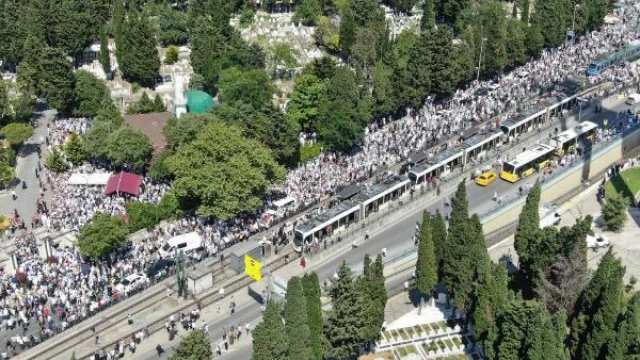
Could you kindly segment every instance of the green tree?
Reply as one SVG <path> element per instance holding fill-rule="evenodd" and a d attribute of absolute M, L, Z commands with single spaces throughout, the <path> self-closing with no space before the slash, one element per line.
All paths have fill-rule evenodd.
<path fill-rule="evenodd" d="M 567 29 L 571 27 L 572 18 L 568 18 L 567 10 L 573 15 L 573 9 L 568 9 L 562 7 L 567 5 L 567 1 L 551 0 L 537 0 L 535 3 L 535 17 L 534 21 L 538 22 L 543 36 L 545 40 L 545 45 L 549 47 L 556 47 L 564 43 Z"/>
<path fill-rule="evenodd" d="M 432 237 L 434 244 L 434 250 L 436 259 L 438 275 L 438 281 L 443 281 L 443 272 L 445 256 L 445 252 L 447 251 L 447 227 L 444 218 L 441 213 L 436 213 L 431 223 L 432 231 Z"/>
<path fill-rule="evenodd" d="M 170 183 L 173 178 L 173 175 L 170 170 L 166 161 L 172 154 L 170 151 L 165 151 L 159 155 L 152 161 L 150 165 L 148 174 L 151 180 L 158 183 Z"/>
<path fill-rule="evenodd" d="M 544 46 L 544 40 L 538 20 L 535 17 L 530 26 L 526 29 L 525 44 L 526 52 L 528 56 L 533 57 L 537 57 L 540 53 Z"/>
<path fill-rule="evenodd" d="M 604 359 L 609 355 L 608 344 L 613 343 L 617 335 L 615 331 L 616 321 L 622 309 L 623 289 L 623 278 L 625 271 L 620 259 L 614 256 L 611 247 L 601 260 L 595 273 L 581 295 L 576 306 L 577 314 L 571 321 L 570 348 L 572 357 L 576 359 Z"/>
<path fill-rule="evenodd" d="M 421 31 L 429 30 L 429 31 L 435 28 L 436 21 L 435 17 L 435 13 L 434 0 L 425 0 L 422 5 L 423 15 L 421 19 L 420 27 Z"/>
<path fill-rule="evenodd" d="M 444 25 L 436 29 L 430 39 L 431 45 L 429 49 L 432 53 L 430 73 L 430 91 L 439 96 L 443 97 L 452 95 L 455 90 L 459 75 L 455 73 L 453 63 L 454 58 L 453 35 L 450 29 Z"/>
<path fill-rule="evenodd" d="M 288 356 L 290 360 L 304 359 L 308 359 L 312 356 L 311 351 L 309 335 L 308 317 L 306 311 L 306 304 L 301 279 L 294 276 L 289 280 L 287 284 L 286 303 L 284 307 L 284 312 L 285 328 L 288 340 Z"/>
<path fill-rule="evenodd" d="M 438 8 L 438 15 L 443 18 L 446 23 L 455 24 L 463 11 L 471 4 L 471 0 L 440 0 Z"/>
<path fill-rule="evenodd" d="M 607 200 L 602 209 L 602 216 L 604 228 L 607 230 L 616 232 L 622 230 L 627 219 L 628 201 L 618 194 L 614 193 L 607 196 Z"/>
<path fill-rule="evenodd" d="M 74 91 L 74 97 L 72 113 L 76 116 L 83 117 L 93 118 L 95 117 L 105 101 L 111 101 L 109 91 L 104 82 L 95 77 L 94 75 L 84 70 L 78 70 L 76 73 L 76 81 Z"/>
<path fill-rule="evenodd" d="M 105 27 L 102 27 L 100 33 L 100 57 L 99 57 L 102 68 L 106 75 L 111 72 L 111 67 L 109 47 L 109 39 L 108 39 Z"/>
<path fill-rule="evenodd" d="M 355 43 L 357 26 L 356 27 L 355 21 L 354 14 L 350 6 L 348 6 L 343 9 L 340 23 L 339 34 L 339 45 L 343 56 L 348 57 L 350 53 L 352 45 Z"/>
<path fill-rule="evenodd" d="M 165 61 L 164 59 L 165 64 L 170 64 L 168 65 L 175 64 L 178 60 L 179 52 L 178 48 L 174 45 L 172 45 L 166 50 L 165 57 Z"/>
<path fill-rule="evenodd" d="M 24 39 L 20 34 L 19 24 L 18 24 L 21 6 L 24 2 L 17 0 L 4 0 L 0 2 L 0 38 L 4 40 L 0 44 L 0 58 L 10 62 L 18 61 L 17 60 L 20 56 L 20 47 L 21 43 Z"/>
<path fill-rule="evenodd" d="M 294 19 L 299 19 L 303 25 L 308 26 L 315 26 L 318 18 L 322 15 L 322 2 L 318 0 L 302 0 L 300 4 L 296 9 Z"/>
<path fill-rule="evenodd" d="M 510 293 L 508 289 L 508 277 L 506 269 L 503 264 L 497 264 L 490 262 L 489 267 L 485 273 L 479 275 L 476 291 L 477 296 L 474 303 L 472 315 L 474 327 L 474 337 L 483 343 L 487 340 L 487 337 L 497 317 L 504 310 L 510 299 Z"/>
<path fill-rule="evenodd" d="M 324 98 L 321 98 L 320 109 L 321 118 L 326 119 L 318 124 L 318 133 L 324 144 L 329 148 L 335 150 L 346 150 L 350 148 L 355 140 L 364 136 L 363 129 L 368 119 L 357 112 L 360 105 L 360 97 L 356 81 L 353 72 L 347 67 L 338 67 L 335 71 L 334 76 L 330 79 L 325 88 Z"/>
<path fill-rule="evenodd" d="M 80 55 L 85 48 L 98 38 L 101 22 L 96 22 L 94 18 L 96 11 L 95 2 L 84 0 L 61 0 L 59 5 L 60 7 L 58 16 L 51 16 L 56 23 L 54 28 L 55 36 L 55 41 L 52 45 L 63 49 L 65 53 L 73 57 Z"/>
<path fill-rule="evenodd" d="M 302 74 L 295 79 L 295 83 L 293 91 L 291 95 L 291 99 L 287 104 L 287 118 L 291 121 L 297 122 L 304 130 L 309 130 L 316 127 L 320 122 L 319 106 L 325 90 L 325 84 L 315 76 L 310 74 Z"/>
<path fill-rule="evenodd" d="M 539 205 L 541 193 L 541 187 L 539 182 L 536 182 L 527 196 L 525 204 L 519 216 L 518 225 L 514 237 L 514 248 L 519 257 L 520 263 L 520 270 L 519 275 L 522 280 L 521 284 L 525 298 L 531 298 L 533 293 L 533 289 L 538 269 L 534 268 L 533 259 L 534 255 L 531 251 L 533 244 L 538 242 L 541 235 L 539 211 Z"/>
<path fill-rule="evenodd" d="M 257 109 L 267 104 L 271 101 L 275 88 L 264 70 L 257 70 L 242 71 L 237 68 L 231 68 L 222 72 L 219 79 L 220 101 L 234 105 L 238 102 L 243 102 L 251 105 Z"/>
<path fill-rule="evenodd" d="M 65 159 L 62 153 L 59 149 L 60 148 L 53 146 L 51 153 L 48 154 L 45 160 L 45 164 L 46 168 L 53 172 L 59 173 L 64 172 L 67 168 L 67 164 Z"/>
<path fill-rule="evenodd" d="M 169 168 L 176 177 L 173 185 L 177 196 L 183 204 L 195 207 L 199 216 L 213 216 L 220 219 L 227 219 L 242 212 L 252 211 L 262 205 L 262 199 L 271 184 L 284 178 L 284 169 L 275 162 L 270 151 L 257 142 L 243 137 L 240 129 L 216 121 L 204 127 L 191 143 L 179 147 L 174 155 L 168 159 Z"/>
<path fill-rule="evenodd" d="M 109 134 L 106 145 L 107 158 L 111 161 L 114 166 L 120 168 L 126 165 L 132 169 L 137 170 L 142 170 L 147 166 L 151 157 L 153 149 L 149 139 L 145 134 L 127 125 L 123 125 Z"/>
<path fill-rule="evenodd" d="M 5 188 L 10 185 L 13 180 L 14 180 L 16 176 L 16 172 L 14 168 L 8 164 L 0 162 L 0 188 Z"/>
<path fill-rule="evenodd" d="M 528 59 L 526 54 L 525 37 L 525 32 L 526 28 L 519 20 L 512 19 L 507 22 L 507 42 L 505 48 L 507 60 L 507 66 L 519 66 L 525 64 Z"/>
<path fill-rule="evenodd" d="M 343 261 L 337 271 L 338 278 L 332 285 L 329 291 L 329 295 L 332 302 L 332 310 L 327 314 L 324 326 L 324 340 L 325 338 L 324 355 L 325 358 L 337 358 L 354 357 L 358 355 L 359 349 L 367 342 L 363 331 L 367 325 L 367 319 L 365 319 L 367 299 L 362 298 L 357 288 L 351 271 Z"/>
<path fill-rule="evenodd" d="M 109 137 L 111 133 L 119 128 L 107 121 L 95 121 L 94 121 L 84 137 L 84 151 L 87 156 L 87 158 L 97 160 L 108 161 L 108 149 Z"/>
<path fill-rule="evenodd" d="M 208 125 L 219 120 L 217 117 L 211 114 L 197 114 L 189 113 L 182 116 L 178 122 L 175 118 L 170 119 L 165 126 L 163 133 L 172 149 L 177 149 L 180 145 L 187 144 L 194 140 L 199 133 Z"/>
<path fill-rule="evenodd" d="M 38 65 L 38 72 L 40 75 L 38 82 L 41 92 L 45 94 L 45 98 L 48 105 L 64 113 L 73 102 L 75 83 L 75 78 L 72 65 L 66 58 L 64 53 L 60 49 L 56 48 L 47 47 L 42 50 L 43 54 L 40 62 Z"/>
<path fill-rule="evenodd" d="M 312 359 L 317 360 L 323 360 L 323 351 L 322 344 L 323 332 L 322 304 L 320 299 L 321 293 L 318 275 L 314 272 L 304 274 L 302 280 L 302 284 L 304 292 L 307 317 L 307 322 L 309 329 L 309 337 Z"/>
<path fill-rule="evenodd" d="M 240 103 L 235 107 L 224 103 L 214 109 L 214 113 L 219 119 L 231 125 L 237 126 L 243 129 L 243 135 L 248 138 L 257 140 L 267 146 L 272 152 L 275 159 L 282 165 L 292 166 L 298 163 L 299 159 L 299 152 L 300 144 L 298 138 L 300 128 L 298 124 L 290 120 L 285 118 L 285 116 L 279 109 L 272 105 L 265 105 L 259 109 L 254 109 L 251 105 Z"/>
<path fill-rule="evenodd" d="M 406 67 L 406 71 L 408 76 L 408 81 L 406 84 L 406 100 L 412 105 L 417 108 L 421 106 L 428 95 L 431 91 L 431 75 L 430 71 L 433 67 L 433 53 L 430 48 L 434 45 L 432 31 L 423 31 L 411 49 Z M 398 102 L 407 104 L 405 101 Z"/>
<path fill-rule="evenodd" d="M 81 138 L 76 132 L 71 132 L 71 133 L 65 143 L 63 148 L 66 158 L 75 168 L 83 163 L 85 159 L 85 155 L 83 149 L 83 143 Z"/>
<path fill-rule="evenodd" d="M 300 52 L 288 43 L 284 42 L 279 42 L 269 46 L 269 55 L 267 59 L 267 67 L 270 74 L 275 74 L 278 69 L 292 69 L 298 66 L 298 57 L 300 56 Z"/>
<path fill-rule="evenodd" d="M 197 329 L 188 333 L 188 334 L 174 349 L 174 351 L 169 358 L 171 360 L 209 360 L 213 359 L 213 354 L 211 348 L 211 343 L 209 337 L 201 330 Z"/>
<path fill-rule="evenodd" d="M 13 148 L 17 151 L 23 143 L 27 140 L 32 136 L 34 131 L 32 127 L 26 124 L 18 123 L 11 123 L 0 129 L 0 137 L 5 138 Z"/>
<path fill-rule="evenodd" d="M 383 272 L 384 268 L 382 256 L 378 255 L 374 263 L 372 261 L 368 254 L 364 257 L 363 274 L 356 282 L 357 289 L 364 304 L 364 312 L 362 315 L 366 322 L 365 326 L 361 329 L 366 348 L 375 342 L 379 336 L 380 329 L 384 321 L 384 311 L 387 300 L 387 294 L 385 286 L 385 278 Z"/>
<path fill-rule="evenodd" d="M 146 203 L 137 201 L 133 201 L 126 204 L 125 205 L 126 212 L 129 218 L 129 228 L 131 232 L 134 232 L 142 229 L 149 228 L 155 225 L 160 221 L 158 211 L 156 206 L 150 203 Z"/>
<path fill-rule="evenodd" d="M 180 207 L 179 201 L 175 195 L 174 191 L 169 191 L 163 195 L 160 202 L 158 205 L 158 217 L 160 221 L 164 220 L 180 218 L 184 216 L 184 211 Z"/>
<path fill-rule="evenodd" d="M 131 11 L 126 18 L 122 27 L 122 51 L 118 51 L 117 54 L 119 65 L 125 79 L 146 86 L 152 87 L 159 72 L 160 62 L 156 45 L 155 31 L 148 18 L 144 13 L 138 13 Z"/>
<path fill-rule="evenodd" d="M 256 326 L 252 332 L 253 342 L 253 347 L 252 360 L 289 360 L 288 353 L 287 333 L 280 314 L 282 309 L 278 303 L 270 301 L 267 304 L 262 321 Z"/>
<path fill-rule="evenodd" d="M 564 359 L 558 354 L 558 350 L 564 347 L 562 341 L 558 340 L 554 322 L 546 313 L 543 305 L 538 302 L 517 300 L 510 302 L 496 320 L 495 330 L 490 334 L 489 345 L 484 349 L 488 359 L 533 359 L 537 360 L 556 359 Z"/>
<path fill-rule="evenodd" d="M 163 46 L 172 45 L 176 45 L 178 46 L 187 44 L 189 39 L 188 28 L 188 17 L 187 13 L 172 8 L 167 5 L 161 12 L 158 18 L 158 40 Z"/>
<path fill-rule="evenodd" d="M 520 21 L 525 25 L 528 25 L 529 23 L 530 2 L 529 0 L 522 0 L 522 5 Z"/>
<path fill-rule="evenodd" d="M 435 247 L 433 237 L 431 222 L 431 214 L 424 210 L 423 217 L 418 236 L 419 243 L 418 248 L 418 256 L 416 264 L 416 288 L 420 295 L 420 302 L 419 315 L 422 309 L 425 297 L 430 295 L 437 284 L 437 263 L 435 255 Z"/>
<path fill-rule="evenodd" d="M 126 242 L 126 238 L 128 234 L 128 229 L 120 217 L 115 217 L 102 213 L 96 213 L 80 230 L 78 237 L 78 245 L 80 252 L 83 256 L 96 260 L 100 259 L 113 250 L 121 246 Z"/>
<path fill-rule="evenodd" d="M 640 292 L 635 292 L 627 304 L 626 310 L 620 316 L 616 329 L 616 335 L 612 343 L 608 347 L 608 353 L 607 360 L 622 359 L 637 359 L 640 354 Z"/>
<path fill-rule="evenodd" d="M 391 83 L 392 69 L 387 69 L 382 61 L 378 61 L 375 66 L 373 73 L 373 91 L 372 95 L 373 99 L 373 112 L 380 115 L 384 115 L 389 114 L 396 109 L 396 104 L 394 103 L 393 84 Z"/>
<path fill-rule="evenodd" d="M 464 181 L 460 183 L 452 201 L 452 209 L 447 238 L 447 249 L 444 254 L 444 281 L 446 286 L 455 302 L 456 308 L 464 311 L 470 308 L 474 289 L 474 284 L 475 268 L 476 260 L 470 257 L 476 255 L 471 253 L 468 244 L 475 232 L 471 227 L 469 223 L 468 210 L 468 205 L 466 197 L 466 189 Z"/>

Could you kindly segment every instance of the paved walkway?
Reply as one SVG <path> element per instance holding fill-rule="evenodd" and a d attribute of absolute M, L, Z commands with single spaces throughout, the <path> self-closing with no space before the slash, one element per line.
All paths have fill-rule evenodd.
<path fill-rule="evenodd" d="M 37 168 L 39 163 L 43 168 L 46 149 L 44 142 L 47 132 L 47 124 L 52 121 L 55 116 L 55 111 L 51 110 L 46 110 L 35 115 L 36 126 L 32 137 L 28 139 L 22 147 L 18 155 L 17 164 L 17 176 L 20 182 L 25 181 L 28 187 L 24 190 L 20 184 L 15 189 L 18 199 L 13 202 L 10 190 L 0 196 L 0 215 L 12 216 L 15 208 L 26 223 L 27 229 L 30 229 L 31 219 L 36 209 L 36 200 L 39 195 L 39 189 L 38 180 L 35 174 L 35 168 Z M 41 159 L 36 150 L 38 143 L 42 143 L 42 155 L 43 159 Z"/>

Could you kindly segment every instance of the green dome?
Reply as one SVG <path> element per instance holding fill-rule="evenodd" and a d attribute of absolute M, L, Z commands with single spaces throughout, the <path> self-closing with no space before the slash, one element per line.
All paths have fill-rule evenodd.
<path fill-rule="evenodd" d="M 214 101 L 212 97 L 208 94 L 202 91 L 198 90 L 191 90 L 187 92 L 187 108 L 189 113 L 194 113 L 198 114 L 205 113 L 211 109 L 214 105 Z"/>

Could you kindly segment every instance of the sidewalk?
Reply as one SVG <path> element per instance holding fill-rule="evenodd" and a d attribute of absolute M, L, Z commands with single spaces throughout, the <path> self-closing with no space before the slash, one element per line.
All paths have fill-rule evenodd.
<path fill-rule="evenodd" d="M 36 200 L 39 195 L 39 189 L 38 180 L 35 175 L 35 169 L 38 165 L 40 158 L 36 150 L 36 145 L 42 142 L 42 157 L 41 166 L 44 167 L 44 159 L 46 151 L 46 146 L 43 139 L 47 136 L 47 124 L 55 115 L 54 110 L 46 110 L 41 113 L 37 121 L 37 126 L 34 130 L 34 134 L 25 143 L 21 148 L 18 155 L 16 171 L 20 184 L 15 189 L 18 199 L 13 202 L 10 189 L 4 194 L 0 193 L 0 215 L 11 216 L 15 208 L 26 223 L 24 224 L 30 229 L 31 218 L 36 209 Z M 23 189 L 21 184 L 23 180 L 27 183 L 27 188 Z"/>

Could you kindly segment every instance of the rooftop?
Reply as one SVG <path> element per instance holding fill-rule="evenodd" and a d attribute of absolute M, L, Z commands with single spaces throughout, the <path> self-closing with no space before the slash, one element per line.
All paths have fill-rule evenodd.
<path fill-rule="evenodd" d="M 154 148 L 154 154 L 157 154 L 163 151 L 167 147 L 167 142 L 162 131 L 169 119 L 171 119 L 173 115 L 168 112 L 162 112 L 158 113 L 151 113 L 143 114 L 125 115 L 124 119 L 126 123 L 136 129 L 141 131 L 148 136 Z"/>

